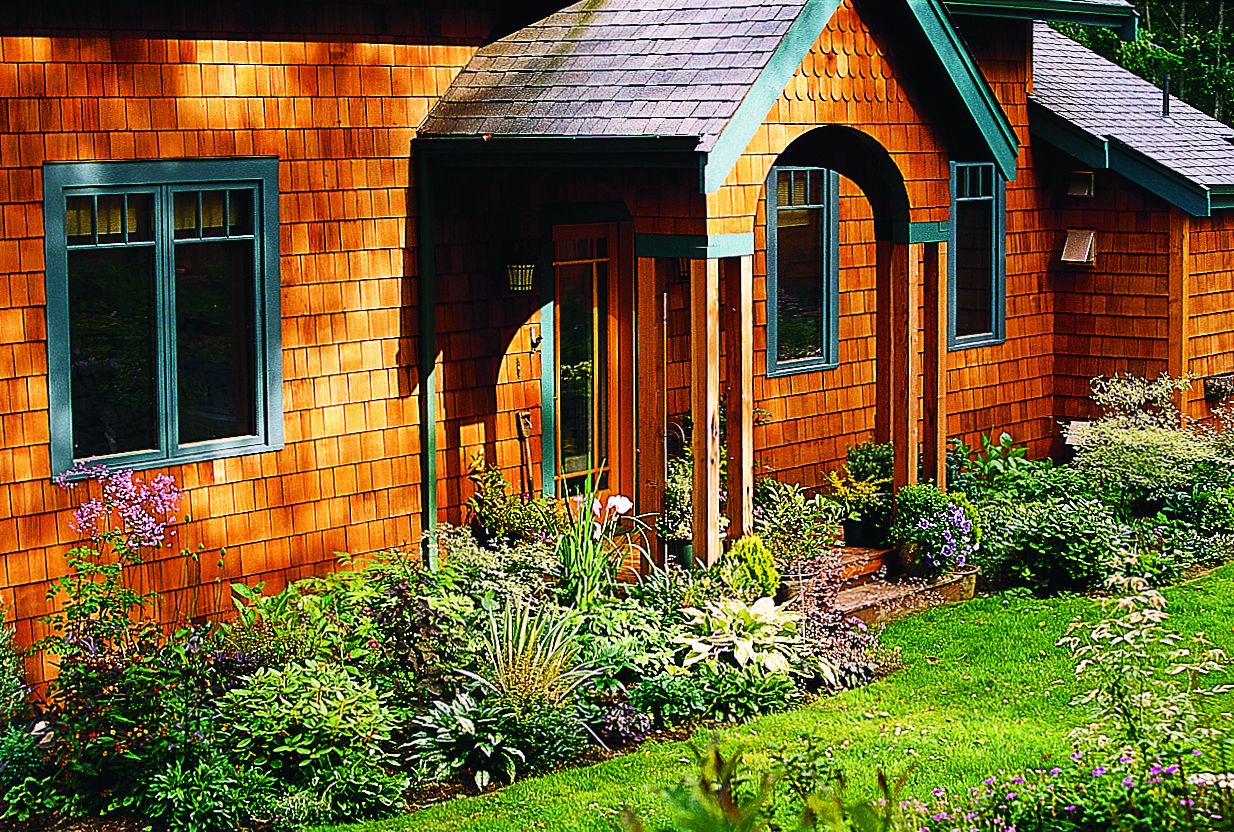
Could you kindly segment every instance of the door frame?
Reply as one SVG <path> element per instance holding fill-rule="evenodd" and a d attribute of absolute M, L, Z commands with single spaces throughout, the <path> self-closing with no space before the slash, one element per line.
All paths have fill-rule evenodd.
<path fill-rule="evenodd" d="M 608 367 L 607 416 L 609 482 L 605 493 L 633 494 L 635 480 L 635 333 L 633 260 L 634 238 L 632 222 L 618 220 L 601 222 L 557 222 L 548 227 L 542 270 L 540 323 L 541 389 L 541 488 L 544 495 L 557 495 L 557 329 L 557 280 L 554 251 L 556 242 L 562 240 L 606 237 L 610 240 L 607 316 L 607 363 Z"/>

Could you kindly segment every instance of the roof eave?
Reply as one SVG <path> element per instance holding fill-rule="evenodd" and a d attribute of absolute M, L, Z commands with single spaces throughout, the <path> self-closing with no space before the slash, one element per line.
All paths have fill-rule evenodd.
<path fill-rule="evenodd" d="M 670 135 L 622 136 L 500 135 L 430 135 L 418 135 L 412 142 L 413 151 L 427 156 L 444 157 L 454 162 L 476 166 L 512 165 L 556 167 L 590 167 L 600 164 L 617 167 L 647 167 L 693 169 L 700 165 L 699 137 Z"/>
<path fill-rule="evenodd" d="M 1214 209 L 1234 207 L 1234 186 L 1213 188 L 1201 184 L 1160 163 L 1116 138 L 1095 135 L 1054 113 L 1038 102 L 1030 100 L 1030 130 L 1034 136 L 1095 169 L 1108 169 L 1193 216 L 1209 217 Z"/>
<path fill-rule="evenodd" d="M 1115 29 L 1123 40 L 1135 40 L 1138 34 L 1139 14 L 1133 7 L 1118 7 L 1107 4 L 1078 2 L 1074 0 L 1004 0 L 998 3 L 987 0 L 947 0 L 948 7 L 956 15 L 1028 20 L 1043 20 Z"/>

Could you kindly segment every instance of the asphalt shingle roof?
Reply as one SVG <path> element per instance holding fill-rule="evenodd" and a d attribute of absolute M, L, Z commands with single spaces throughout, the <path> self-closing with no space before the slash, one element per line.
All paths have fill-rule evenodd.
<path fill-rule="evenodd" d="M 807 0 L 584 0 L 479 50 L 420 127 L 421 136 L 511 136 L 620 137 L 645 136 L 699 137 L 698 150 L 709 151 L 805 7 Z"/>
<path fill-rule="evenodd" d="M 1162 92 L 1158 87 L 1109 61 L 1042 23 L 1035 23 L 1033 57 L 1034 85 L 1030 99 L 1075 127 L 1100 140 L 1116 140 L 1201 187 L 1208 188 L 1234 185 L 1234 129 L 1172 97 L 1169 117 L 1162 116 Z"/>

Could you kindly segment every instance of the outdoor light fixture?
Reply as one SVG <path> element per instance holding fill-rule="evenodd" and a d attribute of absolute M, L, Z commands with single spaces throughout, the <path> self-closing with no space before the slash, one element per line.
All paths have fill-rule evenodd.
<path fill-rule="evenodd" d="M 534 284 L 535 264 L 528 262 L 515 262 L 507 265 L 507 271 L 509 290 L 516 293 L 532 292 Z"/>

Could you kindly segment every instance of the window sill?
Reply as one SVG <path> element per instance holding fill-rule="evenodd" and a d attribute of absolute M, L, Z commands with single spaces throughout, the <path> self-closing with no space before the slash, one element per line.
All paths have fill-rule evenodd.
<path fill-rule="evenodd" d="M 982 334 L 981 335 L 967 336 L 963 338 L 949 339 L 948 344 L 948 352 L 955 352 L 978 347 L 1000 346 L 1006 342 L 1006 335 Z"/>
<path fill-rule="evenodd" d="M 174 467 L 180 465 L 214 461 L 238 456 L 280 451 L 285 447 L 282 441 L 273 442 L 257 437 L 247 437 L 239 439 L 215 441 L 185 450 L 171 457 L 158 452 L 130 453 L 73 460 L 67 465 L 60 462 L 53 466 L 53 477 L 58 477 L 74 465 L 81 463 L 105 466 L 110 469 L 143 470 Z"/>
<path fill-rule="evenodd" d="M 840 362 L 823 359 L 811 359 L 798 362 L 775 364 L 767 367 L 766 378 L 778 378 L 836 369 Z"/>

